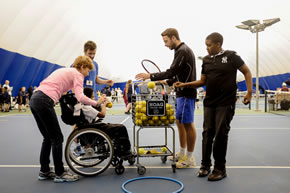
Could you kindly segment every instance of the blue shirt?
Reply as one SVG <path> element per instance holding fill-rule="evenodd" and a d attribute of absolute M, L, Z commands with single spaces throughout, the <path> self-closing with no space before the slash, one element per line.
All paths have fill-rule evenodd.
<path fill-rule="evenodd" d="M 86 87 L 92 88 L 94 90 L 95 98 L 97 99 L 98 97 L 96 93 L 96 77 L 98 74 L 98 64 L 94 61 L 93 60 L 94 67 L 89 73 L 89 75 L 84 78 L 84 82 L 83 85 L 84 89 Z"/>
<path fill-rule="evenodd" d="M 93 60 L 94 67 L 95 68 L 91 70 L 89 74 L 89 75 L 84 78 L 84 85 L 82 86 L 87 87 L 93 88 L 95 94 L 96 90 L 96 77 L 98 74 L 98 64 L 94 61 Z"/>

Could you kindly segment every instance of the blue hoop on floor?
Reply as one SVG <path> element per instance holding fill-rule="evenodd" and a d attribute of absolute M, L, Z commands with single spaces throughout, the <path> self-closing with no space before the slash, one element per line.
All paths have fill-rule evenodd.
<path fill-rule="evenodd" d="M 176 191 L 172 193 L 181 193 L 179 192 L 183 191 L 184 188 L 183 183 L 177 180 L 170 178 L 165 177 L 153 176 L 150 176 L 146 177 L 141 177 L 135 178 L 128 180 L 122 184 L 122 190 L 126 193 L 133 193 L 129 191 L 124 187 L 129 183 L 130 183 L 134 181 L 146 179 L 158 179 L 171 181 L 176 183 L 180 185 L 180 188 Z"/>

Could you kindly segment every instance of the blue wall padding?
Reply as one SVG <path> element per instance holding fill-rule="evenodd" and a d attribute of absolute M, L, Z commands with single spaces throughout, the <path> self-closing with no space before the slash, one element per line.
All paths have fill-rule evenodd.
<path fill-rule="evenodd" d="M 259 86 L 260 86 L 265 90 L 275 90 L 282 87 L 282 83 L 286 81 L 286 80 L 290 78 L 290 73 L 286 73 L 284 74 L 274 75 L 270 76 L 260 77 L 259 80 Z M 238 82 L 238 87 L 239 91 L 246 91 L 247 89 L 246 85 L 245 80 L 244 81 Z M 256 84 L 256 78 L 253 78 L 253 90 L 256 90 L 256 88 L 254 84 Z"/>
<path fill-rule="evenodd" d="M 62 66 L 44 61 L 39 60 L 34 58 L 25 56 L 17 53 L 8 51 L 4 49 L 0 48 L 0 83 L 3 85 L 5 82 L 5 80 L 9 80 L 11 84 L 9 85 L 13 87 L 13 91 L 12 95 L 15 96 L 17 95 L 20 88 L 25 86 L 27 90 L 30 86 L 39 86 L 39 83 L 51 73 L 55 70 L 62 67 Z"/>
<path fill-rule="evenodd" d="M 28 87 L 33 86 L 38 86 L 40 82 L 56 69 L 64 67 L 59 65 L 36 59 L 36 58 L 26 56 L 0 48 L 0 83 L 3 85 L 6 79 L 10 81 L 10 86 L 13 86 L 13 96 L 17 95 L 20 88 L 24 85 L 28 90 Z M 259 78 L 259 82 L 260 86 L 267 90 L 275 90 L 278 88 L 280 88 L 283 82 L 290 78 L 290 73 L 281 74 L 262 77 Z M 245 80 L 238 83 L 239 91 L 245 91 L 246 87 Z M 120 82 L 115 84 L 112 88 L 116 88 L 120 87 L 121 90 L 123 90 L 127 82 Z M 97 85 L 97 90 L 102 90 L 106 85 Z M 253 78 L 253 84 L 255 84 L 255 78 Z M 252 88 L 255 90 L 255 86 Z"/>

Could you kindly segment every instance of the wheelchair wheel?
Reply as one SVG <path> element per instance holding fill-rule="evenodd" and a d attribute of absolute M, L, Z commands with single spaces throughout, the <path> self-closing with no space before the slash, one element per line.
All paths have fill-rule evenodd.
<path fill-rule="evenodd" d="M 94 176 L 99 174 L 103 172 L 108 168 L 111 163 L 113 157 L 114 151 L 113 145 L 109 136 L 101 130 L 93 128 L 86 128 L 84 129 L 76 130 L 71 133 L 66 143 L 65 152 L 65 158 L 67 163 L 71 170 L 80 175 L 87 176 Z"/>

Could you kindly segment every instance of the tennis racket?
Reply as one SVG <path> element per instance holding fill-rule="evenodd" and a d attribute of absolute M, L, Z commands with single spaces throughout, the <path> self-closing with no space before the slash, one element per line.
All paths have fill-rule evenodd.
<path fill-rule="evenodd" d="M 147 73 L 152 73 L 161 72 L 160 68 L 152 61 L 147 59 L 145 59 L 141 61 L 142 66 Z"/>

